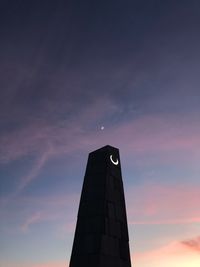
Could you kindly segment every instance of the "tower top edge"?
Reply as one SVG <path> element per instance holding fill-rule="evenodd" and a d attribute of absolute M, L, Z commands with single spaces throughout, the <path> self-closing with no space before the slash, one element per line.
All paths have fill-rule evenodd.
<path fill-rule="evenodd" d="M 89 154 L 98 152 L 102 151 L 106 151 L 115 150 L 119 151 L 119 149 L 110 145 L 106 145 L 102 147 L 95 150 L 91 152 L 89 152 L 91 153 Z"/>

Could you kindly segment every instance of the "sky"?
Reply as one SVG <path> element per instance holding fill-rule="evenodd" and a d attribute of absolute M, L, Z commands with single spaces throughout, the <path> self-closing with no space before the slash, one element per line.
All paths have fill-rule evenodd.
<path fill-rule="evenodd" d="M 88 153 L 107 144 L 119 148 L 125 193 L 128 221 L 132 267 L 200 267 L 200 124 L 200 4 L 198 0 L 165 0 L 103 0 L 99 1 L 61 0 L 52 1 L 42 0 L 0 0 L 0 237 L 0 267 L 68 267 L 70 259 L 79 202 Z"/>

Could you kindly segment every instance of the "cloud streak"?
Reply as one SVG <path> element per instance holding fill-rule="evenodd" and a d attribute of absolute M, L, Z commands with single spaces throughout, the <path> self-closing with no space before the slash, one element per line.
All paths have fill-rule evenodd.
<path fill-rule="evenodd" d="M 34 167 L 30 170 L 29 174 L 21 178 L 20 183 L 19 185 L 16 193 L 20 193 L 31 181 L 35 179 L 46 162 L 50 156 L 51 155 L 51 151 L 50 149 L 46 151 L 37 159 L 37 161 Z"/>
<path fill-rule="evenodd" d="M 200 223 L 199 209 L 200 203 L 200 188 L 194 186 L 184 185 L 177 186 L 171 185 L 161 185 L 143 184 L 145 185 L 136 186 L 129 188 L 126 196 L 127 200 L 127 212 L 128 210 L 129 223 L 134 225 L 135 224 L 148 225 L 155 224 L 185 224 Z"/>
<path fill-rule="evenodd" d="M 36 263 L 28 262 L 24 263 L 24 262 L 19 263 L 13 262 L 14 263 L 10 262 L 5 262 L 1 263 L 4 264 L 1 266 L 8 267 L 28 267 L 26 266 L 33 267 L 68 267 L 69 265 L 66 260 L 65 262 L 64 260 L 62 261 L 45 262 L 43 262 L 39 263 L 41 262 Z"/>
<path fill-rule="evenodd" d="M 138 158 L 142 159 L 141 164 L 145 164 L 144 157 L 148 156 L 148 162 L 152 160 L 149 155 L 157 155 L 158 164 L 170 161 L 190 161 L 195 165 L 200 155 L 200 129 L 196 116 L 192 119 L 189 117 L 182 118 L 161 115 L 133 117 L 126 121 L 119 121 L 110 126 L 109 123 L 102 132 L 99 127 L 104 120 L 109 116 L 114 117 L 122 113 L 121 107 L 115 104 L 111 99 L 104 99 L 97 100 L 86 108 L 72 115 L 69 120 L 59 120 L 54 124 L 48 123 L 41 120 L 36 120 L 25 126 L 0 137 L 0 164 L 8 164 L 13 161 L 29 155 L 34 155 L 35 159 L 28 173 L 20 178 L 15 191 L 7 195 L 3 203 L 7 203 L 17 196 L 37 178 L 49 159 L 80 152 L 80 151 L 85 153 L 103 145 L 108 144 L 114 145 L 122 149 L 121 151 L 127 164 L 130 164 L 130 158 L 136 159 L 138 165 Z M 130 222 L 134 224 L 170 224 L 199 222 L 198 205 L 200 206 L 199 199 L 200 191 L 196 188 L 175 188 L 144 185 L 144 187 L 134 189 L 130 196 L 137 196 L 135 202 L 128 197 L 131 204 L 128 210 L 130 217 Z M 184 199 L 181 203 L 177 203 L 177 199 Z M 176 217 L 178 213 L 180 218 Z M 165 210 L 165 214 L 161 211 Z"/>
<path fill-rule="evenodd" d="M 157 160 L 165 164 L 168 161 L 189 161 L 193 164 L 197 164 L 198 159 L 200 155 L 200 127 L 196 122 L 196 118 L 184 118 L 182 119 L 174 117 L 164 116 L 144 116 L 130 120 L 127 122 L 119 122 L 111 126 L 107 125 L 104 131 L 99 130 L 100 123 L 110 113 L 113 115 L 121 112 L 120 107 L 116 105 L 111 101 L 107 99 L 97 101 L 82 112 L 75 115 L 68 121 L 60 121 L 55 125 L 48 124 L 39 120 L 33 123 L 28 126 L 3 136 L 0 139 L 1 150 L 0 155 L 0 160 L 1 164 L 8 164 L 12 161 L 28 155 L 35 155 L 35 162 L 27 175 L 21 177 L 20 182 L 13 195 L 17 195 L 35 179 L 37 178 L 41 170 L 50 158 L 73 153 L 90 151 L 106 144 L 111 144 L 121 148 L 125 159 L 130 158 L 136 159 L 138 165 L 138 158 L 144 157 L 148 156 L 148 163 L 152 160 L 148 155 L 156 155 Z M 143 164 L 146 162 L 142 160 Z"/>
<path fill-rule="evenodd" d="M 17 207 L 16 205 L 17 211 L 20 206 L 22 210 L 21 217 L 22 223 L 20 222 L 19 228 L 13 229 L 15 232 L 19 232 L 19 230 L 25 234 L 32 231 L 32 227 L 39 223 L 44 223 L 46 224 L 51 223 L 55 226 L 53 234 L 60 239 L 61 237 L 63 240 L 63 235 L 74 233 L 74 229 L 76 221 L 78 206 L 79 201 L 80 197 L 78 194 L 67 194 L 63 195 L 56 195 L 49 197 L 18 197 L 17 202 Z M 4 220 L 8 220 L 15 221 L 17 217 L 17 213 L 14 212 L 11 214 L 5 211 L 3 215 Z"/>
<path fill-rule="evenodd" d="M 1 150 L 0 155 L 0 163 L 6 163 L 32 153 L 36 153 L 47 150 L 51 145 L 52 154 L 59 154 L 69 152 L 83 148 L 92 147 L 101 144 L 113 143 L 120 146 L 126 151 L 132 151 L 133 153 L 164 152 L 179 150 L 190 150 L 199 152 L 198 148 L 200 144 L 199 138 L 200 128 L 197 122 L 198 118 L 185 118 L 155 115 L 153 116 L 141 116 L 137 118 L 129 118 L 129 122 L 116 122 L 111 126 L 107 124 L 103 132 L 98 130 L 101 124 L 108 116 L 115 117 L 119 115 L 121 111 L 121 107 L 116 105 L 114 102 L 108 99 L 102 99 L 95 102 L 85 109 L 78 112 L 67 120 L 59 120 L 54 125 L 41 120 L 37 120 L 21 128 L 0 137 Z M 121 138 L 123 135 L 123 141 Z"/>
<path fill-rule="evenodd" d="M 197 237 L 193 239 L 190 239 L 182 241 L 181 243 L 185 246 L 192 250 L 197 252 L 200 253 L 200 236 Z"/>
<path fill-rule="evenodd" d="M 33 224 L 37 223 L 41 221 L 41 214 L 42 213 L 38 212 L 37 213 L 33 215 L 29 218 L 27 219 L 25 223 L 21 226 L 21 230 L 25 233 L 28 232 L 30 226 Z"/>

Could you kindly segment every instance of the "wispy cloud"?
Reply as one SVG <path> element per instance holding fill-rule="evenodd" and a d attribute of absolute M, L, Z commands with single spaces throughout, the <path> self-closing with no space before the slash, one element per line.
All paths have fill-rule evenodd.
<path fill-rule="evenodd" d="M 195 238 L 182 241 L 181 243 L 192 250 L 196 251 L 196 252 L 200 253 L 200 236 L 199 236 Z"/>
<path fill-rule="evenodd" d="M 30 267 L 66 267 L 70 265 L 66 262 L 68 261 L 64 262 L 66 261 L 62 262 L 54 262 L 50 263 L 52 262 L 47 263 L 43 263 L 39 264 L 41 263 L 35 264 L 34 264 Z"/>
<path fill-rule="evenodd" d="M 68 267 L 69 265 L 67 261 L 62 260 L 62 261 L 45 262 L 40 262 L 42 263 L 38 262 L 39 263 L 25 262 L 27 263 L 22 262 L 18 263 L 19 262 L 4 262 L 2 263 L 2 267 L 28 267 L 26 266 L 33 267 Z"/>
<path fill-rule="evenodd" d="M 199 147 L 200 143 L 199 139 L 200 129 L 198 122 L 198 118 L 193 118 L 187 117 L 183 118 L 158 115 L 134 117 L 130 118 L 128 122 L 117 122 L 111 125 L 106 125 L 104 132 L 99 130 L 102 123 L 109 116 L 113 117 L 118 116 L 121 111 L 121 107 L 116 105 L 114 102 L 108 99 L 102 99 L 95 102 L 83 110 L 76 113 L 66 120 L 59 120 L 54 124 L 48 124 L 44 121 L 40 120 L 35 121 L 29 125 L 26 125 L 22 128 L 7 134 L 0 137 L 1 150 L 0 155 L 0 162 L 5 163 L 33 153 L 40 153 L 49 149 L 50 145 L 52 154 L 60 154 L 74 151 L 76 150 L 95 146 L 109 143 L 121 147 L 125 152 L 140 153 L 158 152 L 160 151 L 167 152 L 176 150 L 181 151 L 186 150 L 199 152 Z"/>
<path fill-rule="evenodd" d="M 70 152 L 83 148 L 86 144 L 85 136 L 93 134 L 98 130 L 99 122 L 110 113 L 112 114 L 117 112 L 118 108 L 112 101 L 103 98 L 94 102 L 82 110 L 78 110 L 72 115 L 66 119 L 59 119 L 53 123 L 38 119 L 36 119 L 26 125 L 0 136 L 0 143 L 1 147 L 0 156 L 0 163 L 9 163 L 9 162 L 30 154 L 39 155 L 51 149 L 51 153 L 48 153 L 49 156 L 59 154 Z"/>
<path fill-rule="evenodd" d="M 115 130 L 113 135 L 111 131 L 110 133 L 113 137 L 113 140 L 116 142 L 119 136 L 123 136 L 124 141 L 123 145 L 124 145 L 127 151 L 132 151 L 138 153 L 160 152 L 158 151 L 166 152 L 170 151 L 172 152 L 176 151 L 189 150 L 197 150 L 200 143 L 198 136 L 200 132 L 200 128 L 196 122 L 196 120 L 192 121 L 191 118 L 185 118 L 185 120 L 180 120 L 178 124 L 177 121 L 181 118 L 175 118 L 168 116 L 145 116 L 128 122 L 127 123 L 119 125 Z M 115 134 L 117 132 L 119 134 Z"/>
<path fill-rule="evenodd" d="M 200 203 L 199 194 L 200 196 L 200 189 L 197 187 L 185 185 L 177 186 L 171 185 L 155 185 L 143 184 L 145 185 L 135 186 L 128 189 L 126 196 L 127 203 L 128 223 L 131 225 L 160 225 L 158 224 L 167 225 L 176 225 L 196 224 L 200 223 L 199 209 Z M 18 197 L 18 203 L 20 207 L 23 205 L 24 214 L 23 217 L 24 222 L 19 226 L 24 233 L 31 229 L 30 227 L 40 222 L 50 223 L 55 222 L 55 234 L 59 236 L 63 236 L 63 234 L 73 233 L 76 221 L 78 206 L 80 198 L 79 194 L 70 193 L 72 194 L 61 194 L 52 196 L 30 197 Z M 17 216 L 13 213 L 13 219 Z M 183 201 L 177 201 L 177 199 L 181 199 Z M 10 212 L 7 216 L 11 217 Z"/>
<path fill-rule="evenodd" d="M 37 222 L 41 221 L 41 214 L 42 213 L 38 212 L 36 213 L 27 219 L 21 227 L 21 229 L 25 234 L 29 229 L 29 227 L 33 224 L 37 223 Z"/>
<path fill-rule="evenodd" d="M 200 223 L 200 217 L 190 217 L 192 218 L 188 218 L 178 219 L 174 218 L 161 220 L 157 219 L 158 220 L 143 220 L 145 221 L 139 220 L 138 221 L 136 220 L 130 221 L 130 224 L 137 225 L 177 225 L 175 224 L 179 225 L 184 224 L 182 225 L 189 224 Z"/>
<path fill-rule="evenodd" d="M 3 205 L 3 206 L 9 202 L 11 200 L 16 198 L 23 190 L 25 188 L 35 179 L 36 179 L 41 170 L 49 158 L 51 154 L 51 148 L 50 148 L 44 152 L 41 152 L 41 155 L 38 155 L 38 156 L 32 167 L 29 171 L 28 174 L 20 178 L 19 182 L 14 191 L 1 198 L 1 205 Z"/>
<path fill-rule="evenodd" d="M 187 118 L 181 119 L 168 116 L 145 116 L 134 118 L 128 122 L 120 122 L 116 123 L 111 126 L 107 125 L 103 131 L 100 130 L 100 126 L 103 120 L 110 114 L 113 116 L 118 114 L 122 111 L 114 102 L 108 99 L 102 99 L 96 101 L 91 105 L 71 117 L 67 120 L 60 120 L 55 124 L 48 124 L 43 121 L 39 120 L 16 131 L 0 137 L 0 143 L 1 147 L 0 156 L 0 163 L 8 163 L 12 161 L 28 155 L 34 155 L 35 161 L 30 169 L 29 173 L 21 178 L 18 186 L 14 195 L 18 194 L 36 178 L 45 164 L 50 158 L 71 153 L 77 153 L 77 151 L 89 151 L 106 144 L 110 144 L 122 148 L 122 152 L 125 158 L 130 157 L 136 158 L 140 156 L 157 155 L 157 159 L 165 162 L 169 160 L 173 161 L 182 159 L 189 160 L 195 164 L 200 154 L 200 127 L 196 122 L 196 118 Z"/>
<path fill-rule="evenodd" d="M 46 151 L 37 159 L 37 160 L 35 164 L 28 174 L 28 175 L 25 176 L 21 178 L 20 183 L 18 187 L 18 188 L 17 192 L 21 192 L 30 182 L 36 178 L 39 173 L 41 169 L 44 165 L 46 161 L 47 161 L 51 154 L 51 150 L 50 149 Z"/>
<path fill-rule="evenodd" d="M 200 188 L 195 186 L 187 185 L 161 185 L 143 184 L 145 185 L 135 186 L 129 189 L 127 193 L 127 208 L 129 220 L 129 223 L 134 224 L 184 224 L 199 223 L 200 221 L 199 211 L 200 201 Z"/>
<path fill-rule="evenodd" d="M 20 230 L 25 234 L 30 231 L 32 226 L 39 223 L 54 223 L 55 229 L 55 235 L 60 238 L 61 236 L 63 239 L 63 235 L 74 232 L 74 229 L 76 220 L 79 198 L 81 197 L 76 194 L 69 194 L 65 195 L 59 195 L 51 197 L 23 198 L 18 197 L 19 206 L 22 203 L 26 203 L 29 205 L 24 206 L 24 213 L 22 218 L 23 222 L 20 226 Z M 15 219 L 16 215 L 14 212 L 13 216 L 13 220 Z M 9 218 L 11 216 L 8 214 Z"/>
<path fill-rule="evenodd" d="M 15 132 L 8 133 L 0 137 L 0 143 L 1 147 L 0 156 L 0 164 L 8 164 L 12 161 L 26 156 L 33 155 L 35 159 L 29 173 L 21 178 L 16 190 L 12 195 L 12 197 L 18 194 L 35 179 L 37 178 L 40 171 L 49 159 L 64 154 L 73 153 L 74 151 L 81 150 L 85 150 L 88 145 L 86 137 L 88 133 L 88 129 L 92 128 L 90 132 L 94 132 L 93 124 L 96 120 L 96 124 L 105 116 L 107 112 L 115 112 L 118 108 L 107 99 L 101 99 L 91 105 L 82 112 L 78 112 L 67 120 L 59 121 L 54 124 L 48 124 L 42 120 L 37 120 L 28 125 L 14 131 Z M 97 127 L 95 129 L 96 132 Z"/>

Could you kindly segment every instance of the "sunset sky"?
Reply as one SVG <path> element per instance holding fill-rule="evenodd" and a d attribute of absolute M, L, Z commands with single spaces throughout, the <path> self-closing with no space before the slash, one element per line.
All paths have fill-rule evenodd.
<path fill-rule="evenodd" d="M 0 267 L 68 267 L 71 253 L 78 207 L 88 153 L 108 144 L 119 148 L 125 192 L 132 263 L 133 267 L 200 267 L 200 55 L 200 0 L 194 0 L 102 0 L 98 1 L 86 0 L 0 0 L 0 7 L 0 256 Z"/>

